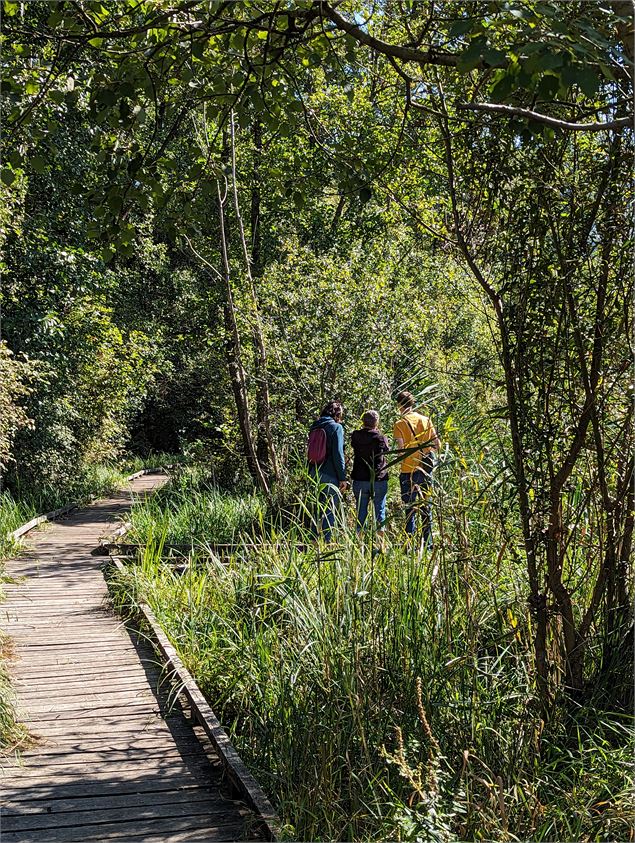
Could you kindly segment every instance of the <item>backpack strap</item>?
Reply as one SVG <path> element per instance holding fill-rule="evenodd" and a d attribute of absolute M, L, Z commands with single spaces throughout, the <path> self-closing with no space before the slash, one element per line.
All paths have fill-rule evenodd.
<path fill-rule="evenodd" d="M 413 426 L 408 419 L 404 416 L 403 419 L 407 424 L 411 431 L 413 435 L 414 440 L 417 441 L 418 434 L 416 432 Z"/>

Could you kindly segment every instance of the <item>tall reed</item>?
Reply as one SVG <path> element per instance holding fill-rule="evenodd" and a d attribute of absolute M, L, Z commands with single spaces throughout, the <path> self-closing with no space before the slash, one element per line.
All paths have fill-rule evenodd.
<path fill-rule="evenodd" d="M 396 513 L 386 554 L 375 555 L 372 535 L 356 537 L 349 517 L 330 548 L 317 543 L 298 519 L 283 530 L 260 522 L 228 560 L 201 549 L 207 538 L 203 533 L 184 573 L 162 561 L 162 546 L 168 532 L 160 518 L 141 557 L 115 585 L 116 601 L 132 610 L 136 600 L 147 599 L 262 785 L 275 800 L 291 839 L 402 840 L 494 839 L 499 840 L 634 839 L 630 796 L 631 722 L 627 713 L 597 710 L 592 696 L 581 706 L 561 708 L 551 722 L 543 722 L 534 693 L 531 630 L 523 572 L 506 546 L 508 535 L 493 522 L 483 488 L 491 488 L 494 475 L 486 466 L 472 468 L 453 472 L 453 488 L 441 476 L 435 500 L 437 549 L 429 555 L 403 545 Z M 241 522 L 241 502 L 225 495 L 227 523 Z M 434 742 L 435 789 L 412 785 L 429 774 L 431 738 Z M 150 523 L 151 503 L 142 505 Z M 429 730 L 422 732 L 422 710 Z"/>

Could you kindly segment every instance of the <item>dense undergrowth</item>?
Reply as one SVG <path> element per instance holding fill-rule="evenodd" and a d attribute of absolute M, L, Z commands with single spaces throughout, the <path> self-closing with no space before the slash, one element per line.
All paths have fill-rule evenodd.
<path fill-rule="evenodd" d="M 576 700 L 558 699 L 549 717 L 542 714 L 535 692 L 531 623 L 522 572 L 487 517 L 488 502 L 457 498 L 456 482 L 469 486 L 470 478 L 458 468 L 441 476 L 436 492 L 437 548 L 430 557 L 404 546 L 395 520 L 385 555 L 374 555 L 372 534 L 357 540 L 349 524 L 341 528 L 336 543 L 326 549 L 312 542 L 301 525 L 291 525 L 283 532 L 265 524 L 257 503 L 207 487 L 199 471 L 192 482 L 186 474 L 154 500 L 138 505 L 132 519 L 147 544 L 137 563 L 114 583 L 115 601 L 129 612 L 140 599 L 149 603 L 257 777 L 274 800 L 290 838 L 362 840 L 633 840 L 631 716 L 620 692 L 631 683 L 627 664 L 603 679 L 589 670 L 586 693 Z M 163 559 L 164 541 L 184 537 L 183 526 L 194 513 L 188 540 L 197 539 L 186 571 L 178 571 Z M 240 534 L 245 546 L 223 561 L 211 552 L 210 544 Z"/>

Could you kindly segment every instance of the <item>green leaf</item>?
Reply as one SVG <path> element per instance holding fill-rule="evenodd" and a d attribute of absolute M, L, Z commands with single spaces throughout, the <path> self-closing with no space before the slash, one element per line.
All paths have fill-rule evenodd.
<path fill-rule="evenodd" d="M 372 189 L 368 186 L 363 186 L 359 191 L 359 197 L 362 203 L 367 203 L 372 197 Z"/>
<path fill-rule="evenodd" d="M 582 67 L 579 71 L 577 77 L 577 83 L 583 93 L 590 98 L 593 98 L 597 92 L 600 86 L 600 79 L 596 72 L 589 67 Z"/>
<path fill-rule="evenodd" d="M 455 21 L 449 29 L 448 35 L 450 39 L 463 35 L 471 31 L 474 25 L 474 20 L 471 18 L 466 18 Z"/>
<path fill-rule="evenodd" d="M 5 185 L 10 186 L 15 182 L 16 176 L 12 169 L 8 168 L 3 168 L 0 174 L 0 179 Z"/>
<path fill-rule="evenodd" d="M 47 167 L 47 162 L 45 158 L 38 155 L 33 158 L 30 163 L 32 168 L 35 172 L 40 174 L 45 172 Z"/>
<path fill-rule="evenodd" d="M 118 193 L 114 193 L 108 196 L 107 201 L 108 206 L 116 216 L 120 213 L 123 207 L 123 201 L 122 196 Z"/>
<path fill-rule="evenodd" d="M 483 51 L 483 58 L 486 64 L 492 67 L 501 66 L 506 63 L 507 57 L 503 51 L 489 47 Z"/>
<path fill-rule="evenodd" d="M 511 94 L 514 82 L 512 75 L 506 75 L 495 84 L 492 89 L 490 95 L 495 102 L 502 102 Z"/>
<path fill-rule="evenodd" d="M 560 86 L 559 77 L 549 74 L 544 74 L 537 87 L 537 93 L 540 98 L 550 100 L 555 96 Z"/>
<path fill-rule="evenodd" d="M 467 73 L 474 69 L 480 64 L 482 57 L 482 53 L 486 48 L 486 39 L 480 36 L 473 40 L 469 47 L 458 56 L 457 65 L 457 69 L 462 73 Z"/>

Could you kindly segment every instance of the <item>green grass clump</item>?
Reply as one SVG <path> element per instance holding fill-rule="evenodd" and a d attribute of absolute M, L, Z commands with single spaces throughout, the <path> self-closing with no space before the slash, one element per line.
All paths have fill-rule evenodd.
<path fill-rule="evenodd" d="M 240 496 L 232 495 L 216 488 L 204 472 L 192 467 L 176 474 L 172 482 L 141 505 L 134 507 L 130 519 L 132 526 L 127 538 L 133 542 L 146 543 L 151 537 L 161 533 L 167 545 L 232 544 L 239 536 L 258 529 L 262 524 L 266 508 L 261 498 L 255 494 Z"/>

